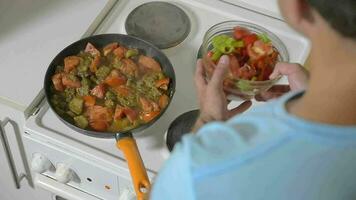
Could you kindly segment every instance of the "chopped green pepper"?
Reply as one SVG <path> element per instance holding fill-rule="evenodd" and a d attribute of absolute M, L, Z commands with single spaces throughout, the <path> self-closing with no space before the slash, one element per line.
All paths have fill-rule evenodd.
<path fill-rule="evenodd" d="M 219 51 L 214 51 L 212 57 L 210 58 L 214 61 L 220 60 L 219 59 L 222 55 L 223 53 Z"/>
<path fill-rule="evenodd" d="M 87 78 L 82 78 L 81 83 L 82 86 L 86 86 L 90 87 L 91 85 L 91 81 Z"/>
<path fill-rule="evenodd" d="M 74 117 L 75 124 L 79 127 L 83 129 L 85 129 L 88 125 L 88 121 L 86 117 L 82 115 Z"/>
<path fill-rule="evenodd" d="M 266 33 L 261 33 L 263 34 L 258 34 L 257 36 L 262 42 L 266 43 L 270 43 L 271 41 Z"/>
<path fill-rule="evenodd" d="M 122 131 L 125 127 L 130 126 L 130 123 L 128 119 L 126 118 L 118 120 L 114 120 L 109 128 L 110 133 L 111 132 L 115 132 Z"/>
<path fill-rule="evenodd" d="M 74 98 L 75 94 L 75 89 L 73 88 L 66 88 L 64 91 L 64 95 L 66 102 L 69 102 Z"/>
<path fill-rule="evenodd" d="M 105 66 L 101 66 L 95 73 L 95 74 L 98 79 L 99 80 L 101 81 L 105 79 L 110 73 L 111 69 L 109 67 Z"/>
<path fill-rule="evenodd" d="M 122 63 L 120 59 L 116 57 L 113 61 L 112 66 L 113 68 L 120 69 L 122 65 Z"/>
<path fill-rule="evenodd" d="M 89 86 L 87 85 L 82 85 L 82 87 L 78 88 L 77 89 L 77 94 L 81 96 L 89 95 Z"/>
<path fill-rule="evenodd" d="M 244 44 L 243 41 L 238 41 L 234 39 L 234 38 L 227 35 L 217 35 L 219 36 L 215 36 L 212 40 L 213 47 L 217 50 L 224 54 L 228 54 L 232 53 L 235 49 L 236 48 L 243 47 Z"/>
<path fill-rule="evenodd" d="M 67 116 L 72 117 L 72 118 L 76 116 L 77 115 L 73 112 L 69 110 L 69 111 L 66 112 Z"/>
<path fill-rule="evenodd" d="M 110 108 L 111 108 L 111 109 L 115 107 L 115 102 L 113 100 L 109 99 L 105 100 L 105 104 L 104 102 L 105 107 Z"/>
<path fill-rule="evenodd" d="M 135 56 L 137 56 L 139 53 L 137 49 L 128 49 L 130 50 L 126 51 L 125 56 L 125 58 L 129 58 Z"/>
<path fill-rule="evenodd" d="M 101 80 L 100 82 L 94 75 L 91 75 L 89 78 L 91 79 L 89 80 L 96 84 L 100 84 Z"/>
<path fill-rule="evenodd" d="M 82 113 L 83 109 L 83 99 L 78 97 L 76 97 L 72 99 L 69 103 L 69 109 L 73 112 L 78 115 Z"/>
<path fill-rule="evenodd" d="M 115 99 L 117 98 L 115 93 L 109 90 L 110 91 L 107 91 L 105 95 L 105 99 L 111 100 L 115 101 L 113 100 L 117 100 Z"/>
<path fill-rule="evenodd" d="M 131 107 L 136 107 L 137 105 L 137 95 L 131 94 L 132 95 L 125 96 L 121 95 L 117 95 L 117 100 L 121 105 Z"/>
<path fill-rule="evenodd" d="M 211 58 L 213 61 L 217 61 L 223 54 L 229 54 L 233 52 L 237 48 L 243 47 L 244 46 L 244 42 L 241 40 L 235 40 L 234 38 L 227 35 L 217 35 L 219 36 L 215 36 L 212 40 L 213 50 L 213 54 Z"/>
<path fill-rule="evenodd" d="M 236 83 L 237 89 L 238 87 L 241 91 L 245 92 L 249 92 L 248 91 L 252 90 L 252 86 L 248 83 L 249 82 L 245 80 L 241 80 Z"/>

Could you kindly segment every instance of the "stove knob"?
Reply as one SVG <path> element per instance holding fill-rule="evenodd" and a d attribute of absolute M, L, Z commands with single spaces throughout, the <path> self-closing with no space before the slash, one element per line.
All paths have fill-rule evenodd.
<path fill-rule="evenodd" d="M 57 181 L 58 181 L 62 183 L 67 183 L 73 179 L 73 170 L 69 168 L 70 167 L 66 164 L 62 163 L 58 163 L 56 167 L 55 177 Z"/>
<path fill-rule="evenodd" d="M 35 153 L 33 156 L 31 163 L 31 167 L 32 171 L 39 173 L 42 173 L 49 170 L 53 167 L 53 165 L 48 158 L 43 155 L 39 153 Z"/>

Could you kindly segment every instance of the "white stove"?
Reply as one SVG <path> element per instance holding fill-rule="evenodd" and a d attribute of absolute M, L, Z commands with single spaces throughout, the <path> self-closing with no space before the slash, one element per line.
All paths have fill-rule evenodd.
<path fill-rule="evenodd" d="M 24 142 L 28 159 L 34 170 L 33 175 L 36 185 L 68 199 L 117 199 L 126 189 L 131 187 L 131 179 L 123 155 L 115 146 L 115 139 L 102 139 L 89 137 L 74 131 L 61 122 L 49 107 L 44 99 L 34 114 L 27 119 L 25 126 Z M 165 153 L 166 149 L 164 138 L 164 134 L 170 124 L 176 117 L 185 112 L 197 108 L 196 94 L 193 81 L 193 77 L 197 53 L 206 31 L 212 26 L 220 22 L 230 20 L 238 20 L 251 22 L 262 26 L 273 32 L 283 41 L 287 48 L 292 62 L 304 63 L 309 53 L 310 46 L 307 40 L 289 28 L 285 22 L 276 15 L 261 14 L 263 11 L 252 5 L 247 8 L 248 3 L 240 1 L 196 0 L 172 0 L 167 1 L 183 9 L 189 17 L 191 24 L 191 30 L 187 38 L 181 43 L 174 47 L 163 50 L 173 65 L 176 75 L 176 92 L 170 106 L 161 118 L 152 126 L 135 136 L 142 158 L 151 178 L 157 173 L 167 157 Z M 96 30 L 94 34 L 111 33 L 125 33 L 125 21 L 130 12 L 138 6 L 151 1 L 147 0 L 120 0 L 114 6 L 104 20 Z M 54 166 L 49 167 L 49 160 Z M 263 1 L 269 3 L 276 1 Z"/>

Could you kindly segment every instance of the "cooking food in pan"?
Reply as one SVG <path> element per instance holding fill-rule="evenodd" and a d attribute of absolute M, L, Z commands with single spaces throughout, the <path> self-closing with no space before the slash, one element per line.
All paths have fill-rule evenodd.
<path fill-rule="evenodd" d="M 57 66 L 55 74 L 52 77 L 52 93 L 50 100 L 55 110 L 59 115 L 80 128 L 89 130 L 111 132 L 123 132 L 134 128 L 149 122 L 159 115 L 161 111 L 166 107 L 169 101 L 168 87 L 170 83 L 170 79 L 163 73 L 160 63 L 153 58 L 142 54 L 136 49 L 128 48 L 115 42 L 98 49 L 90 43 L 81 51 L 78 54 L 65 57 L 62 65 Z"/>

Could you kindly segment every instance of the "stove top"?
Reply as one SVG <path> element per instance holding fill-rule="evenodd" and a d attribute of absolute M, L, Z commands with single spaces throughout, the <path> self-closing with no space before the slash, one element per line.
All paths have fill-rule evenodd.
<path fill-rule="evenodd" d="M 170 125 L 167 131 L 166 136 L 166 144 L 169 151 L 172 151 L 175 145 L 176 144 L 181 141 L 182 138 L 185 134 L 190 133 L 196 121 L 199 116 L 199 110 L 194 110 L 184 113 L 176 118 Z"/>
<path fill-rule="evenodd" d="M 136 36 L 152 43 L 160 49 L 164 49 L 176 46 L 184 40 L 188 35 L 190 31 L 191 26 L 189 18 L 183 10 L 177 6 L 171 3 L 163 2 L 149 2 L 139 6 L 132 11 L 127 17 L 125 22 L 125 26 L 126 32 L 130 35 Z"/>
<path fill-rule="evenodd" d="M 168 2 L 183 10 L 189 18 L 191 28 L 189 33 L 183 41 L 173 47 L 163 50 L 173 65 L 176 75 L 176 92 L 169 107 L 161 118 L 154 124 L 143 132 L 135 136 L 142 157 L 146 167 L 153 171 L 158 171 L 165 159 L 165 157 L 162 152 L 167 150 L 164 138 L 164 134 L 173 120 L 183 113 L 192 110 L 197 109 L 197 101 L 193 78 L 197 52 L 202 42 L 205 32 L 213 25 L 220 22 L 230 20 L 240 20 L 255 23 L 264 27 L 275 33 L 285 44 L 289 52 L 291 62 L 305 63 L 310 47 L 308 41 L 290 29 L 283 21 L 262 15 L 246 9 L 216 0 L 169 0 Z M 44 103 L 39 113 L 29 118 L 25 126 L 28 131 L 35 132 L 45 138 L 55 138 L 60 146 L 70 142 L 72 147 L 92 152 L 91 154 L 113 163 L 117 160 L 124 160 L 123 155 L 115 146 L 115 139 L 102 139 L 89 137 L 76 132 L 72 130 L 62 123 L 48 107 L 47 103 Z M 114 7 L 103 22 L 96 31 L 95 34 L 109 33 L 126 33 L 125 22 L 130 13 L 139 6 L 152 1 L 146 0 L 120 0 Z M 232 107 L 240 102 L 231 102 Z M 282 81 L 287 82 L 284 78 Z"/>

